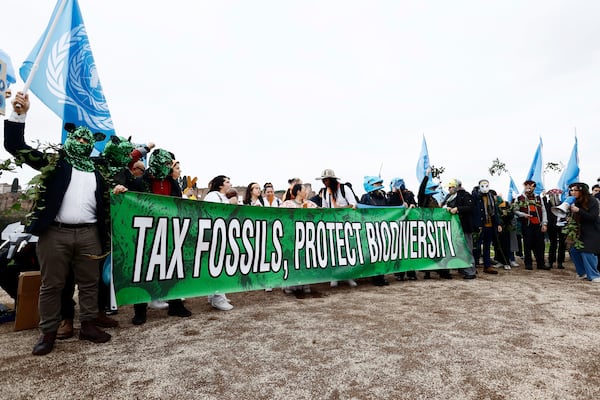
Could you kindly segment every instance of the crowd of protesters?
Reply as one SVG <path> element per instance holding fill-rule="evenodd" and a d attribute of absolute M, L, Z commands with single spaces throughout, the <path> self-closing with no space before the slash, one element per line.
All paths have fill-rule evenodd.
<path fill-rule="evenodd" d="M 232 187 L 229 176 L 217 175 L 209 182 L 209 192 L 202 198 L 193 190 L 196 181 L 181 185 L 181 166 L 171 151 L 155 148 L 153 144 L 135 146 L 127 138 L 111 137 L 100 157 L 91 157 L 94 141 L 105 140 L 83 127 L 65 127 L 69 134 L 61 150 L 52 154 L 40 152 L 25 143 L 25 121 L 30 105 L 27 94 L 18 93 L 13 102 L 14 111 L 5 122 L 4 146 L 16 159 L 42 172 L 42 181 L 33 210 L 34 217 L 26 229 L 39 237 L 37 251 L 42 281 L 39 300 L 40 327 L 41 334 L 32 351 L 35 356 L 52 352 L 56 340 L 73 337 L 74 303 L 72 299 L 77 284 L 81 327 L 78 338 L 96 343 L 108 342 L 112 336 L 100 328 L 116 328 L 117 321 L 109 317 L 108 287 L 102 278 L 102 260 L 110 250 L 108 200 L 110 190 L 116 195 L 130 190 L 240 206 L 300 208 L 356 208 L 362 205 L 378 207 L 441 208 L 458 217 L 469 249 L 473 255 L 471 266 L 457 270 L 464 279 L 476 279 L 478 271 L 493 275 L 522 266 L 528 270 L 545 270 L 554 268 L 563 269 L 567 248 L 579 278 L 599 283 L 598 256 L 600 249 L 599 185 L 594 185 L 591 192 L 587 184 L 578 182 L 569 185 L 569 202 L 563 203 L 561 190 L 554 189 L 540 195 L 535 193 L 536 183 L 530 180 L 523 183 L 523 193 L 509 203 L 492 189 L 488 180 L 482 179 L 469 193 L 459 179 L 451 179 L 447 185 L 448 193 L 441 201 L 435 200 L 440 186 L 426 173 L 416 195 L 407 188 L 402 178 L 391 178 L 389 191 L 385 189 L 384 180 L 378 176 L 365 176 L 363 184 L 365 193 L 359 200 L 350 183 L 343 183 L 332 169 L 324 169 L 317 179 L 324 186 L 316 192 L 299 178 L 292 178 L 282 198 L 277 197 L 272 183 L 250 182 L 241 195 Z M 164 302 L 135 304 L 132 324 L 145 324 L 148 307 L 166 309 L 169 316 L 185 318 L 192 315 L 181 298 Z M 235 308 L 223 293 L 208 296 L 208 303 L 217 310 L 228 311 Z M 310 284 L 283 288 L 284 293 L 311 293 Z M 393 274 L 398 281 L 419 279 L 416 270 Z M 388 286 L 389 282 L 384 275 L 376 275 L 371 281 L 374 286 Z M 452 279 L 454 275 L 449 269 L 435 270 L 440 279 Z M 355 288 L 357 281 L 350 279 L 342 282 Z M 424 271 L 421 279 L 433 279 L 429 271 Z M 335 288 L 340 282 L 331 280 L 330 287 Z"/>

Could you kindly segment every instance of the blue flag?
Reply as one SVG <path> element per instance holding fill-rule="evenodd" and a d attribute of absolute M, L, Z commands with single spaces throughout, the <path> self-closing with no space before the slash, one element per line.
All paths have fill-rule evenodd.
<path fill-rule="evenodd" d="M 566 167 L 563 171 L 557 185 L 563 192 L 561 196 L 563 201 L 568 193 L 568 188 L 569 184 L 579 181 L 579 175 L 580 169 L 578 165 L 578 144 L 577 137 L 575 137 L 575 141 L 568 163 Z"/>
<path fill-rule="evenodd" d="M 14 73 L 14 69 L 10 58 L 7 53 L 0 49 L 0 111 L 0 115 L 4 115 L 6 108 L 6 100 L 5 95 L 11 83 L 15 83 L 16 81 Z"/>
<path fill-rule="evenodd" d="M 446 194 L 437 182 L 433 180 L 432 173 L 431 171 L 427 171 L 431 166 L 430 164 L 428 151 L 426 141 L 423 135 L 422 147 L 420 156 L 417 163 L 416 172 L 417 178 L 420 184 L 426 175 L 429 177 L 426 189 L 424 194 L 430 194 L 440 203 L 444 198 Z"/>
<path fill-rule="evenodd" d="M 77 0 L 59 0 L 54 10 L 50 23 L 20 69 L 21 78 L 26 81 L 47 38 L 48 44 L 40 59 L 37 72 L 34 76 L 30 86 L 32 92 L 57 115 L 62 118 L 63 123 L 70 122 L 78 126 L 86 126 L 93 132 L 102 132 L 107 136 L 104 141 L 96 143 L 95 148 L 98 152 L 102 151 L 106 142 L 114 132 L 113 124 L 100 81 Z M 65 141 L 67 133 L 62 127 L 61 143 Z M 51 29 L 56 18 L 55 30 Z M 63 9 L 63 1 L 67 1 Z"/>
<path fill-rule="evenodd" d="M 420 156 L 417 163 L 416 172 L 416 176 L 419 183 L 421 182 L 427 173 L 427 170 L 430 166 L 429 156 L 426 141 L 423 135 L 422 147 Z"/>
<path fill-rule="evenodd" d="M 531 180 L 536 182 L 535 194 L 539 195 L 544 189 L 543 181 L 542 176 L 542 150 L 543 144 L 540 136 L 540 141 L 532 162 L 530 169 L 525 180 Z"/>
<path fill-rule="evenodd" d="M 10 86 L 11 83 L 16 83 L 16 81 L 14 69 L 11 60 L 9 56 L 6 52 L 1 49 L 0 50 L 0 60 L 4 62 L 6 65 L 6 79 L 8 83 L 6 87 Z"/>
<path fill-rule="evenodd" d="M 516 196 L 517 198 L 520 192 L 511 175 L 510 177 L 510 181 L 507 199 L 507 200 L 510 204 Z"/>

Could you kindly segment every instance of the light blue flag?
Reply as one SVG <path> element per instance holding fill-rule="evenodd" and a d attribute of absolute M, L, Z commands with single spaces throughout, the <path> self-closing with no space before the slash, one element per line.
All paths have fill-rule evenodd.
<path fill-rule="evenodd" d="M 536 182 L 535 194 L 539 195 L 544 189 L 543 181 L 542 176 L 542 152 L 543 144 L 540 136 L 540 141 L 535 154 L 529 171 L 525 180 L 531 180 Z"/>
<path fill-rule="evenodd" d="M 419 183 L 421 182 L 427 173 L 427 170 L 430 166 L 429 156 L 426 141 L 423 135 L 422 147 L 420 156 L 417 163 L 416 172 L 416 176 Z"/>
<path fill-rule="evenodd" d="M 510 204 L 516 196 L 517 198 L 520 192 L 511 175 L 510 177 L 510 181 L 507 199 L 507 200 Z"/>
<path fill-rule="evenodd" d="M 102 151 L 106 142 L 114 132 L 113 124 L 97 71 L 87 34 L 77 0 L 59 0 L 54 10 L 50 23 L 20 69 L 21 78 L 26 81 L 52 25 L 53 21 L 57 18 L 55 27 L 30 86 L 32 92 L 57 115 L 65 122 L 71 122 L 78 126 L 86 126 L 93 132 L 102 132 L 107 136 L 104 141 L 96 143 L 95 147 L 98 152 Z M 61 143 L 65 141 L 67 133 L 62 127 Z M 58 15 L 63 1 L 67 1 L 62 12 Z"/>
<path fill-rule="evenodd" d="M 568 188 L 569 184 L 579 181 L 579 175 L 580 169 L 578 165 L 578 143 L 576 135 L 575 137 L 575 141 L 568 163 L 566 167 L 563 171 L 557 185 L 563 192 L 561 196 L 562 200 L 564 200 L 568 194 Z"/>
<path fill-rule="evenodd" d="M 4 62 L 6 65 L 6 78 L 8 83 L 6 87 L 10 86 L 11 83 L 16 83 L 16 79 L 14 70 L 10 57 L 6 52 L 1 49 L 0 50 L 0 60 Z"/>
<path fill-rule="evenodd" d="M 6 109 L 6 93 L 9 88 L 10 84 L 16 82 L 14 71 L 10 57 L 7 53 L 0 49 L 0 111 L 0 115 L 5 115 Z"/>

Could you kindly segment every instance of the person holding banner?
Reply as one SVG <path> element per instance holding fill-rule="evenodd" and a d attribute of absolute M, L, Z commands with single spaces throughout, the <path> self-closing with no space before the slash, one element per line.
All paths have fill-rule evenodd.
<path fill-rule="evenodd" d="M 230 178 L 224 175 L 218 175 L 209 182 L 209 190 L 203 201 L 227 204 L 231 204 L 229 198 L 227 197 L 227 193 L 232 187 L 230 180 Z M 228 311 L 234 308 L 230 303 L 228 298 L 223 294 L 216 294 L 208 296 L 208 303 L 214 308 L 221 311 Z"/>
<path fill-rule="evenodd" d="M 310 189 L 309 185 L 305 184 L 295 183 L 290 190 L 290 194 L 292 198 L 283 202 L 280 207 L 283 208 L 318 208 L 316 204 L 310 200 L 307 199 Z M 306 294 L 311 293 L 310 285 L 303 285 L 301 286 L 294 286 L 284 287 L 282 291 L 286 294 L 291 294 L 295 291 L 301 291 Z"/>
<path fill-rule="evenodd" d="M 316 178 L 317 180 L 321 180 L 325 187 L 319 191 L 322 197 L 321 204 L 322 208 L 356 208 L 357 201 L 354 197 L 352 189 L 339 182 L 339 178 L 335 176 L 335 172 L 331 169 L 324 169 L 320 177 Z M 350 287 L 356 287 L 357 285 L 356 281 L 350 279 L 346 281 Z M 338 287 L 338 281 L 330 281 L 330 287 Z"/>
<path fill-rule="evenodd" d="M 383 188 L 383 179 L 378 176 L 364 176 L 363 186 L 366 193 L 361 198 L 359 203 L 361 204 L 373 206 L 388 206 L 388 199 L 386 193 Z M 390 283 L 386 280 L 384 275 L 372 276 L 372 282 L 374 286 L 386 286 Z"/>
<path fill-rule="evenodd" d="M 259 206 L 264 206 L 264 200 L 261 195 L 261 189 L 259 184 L 255 182 L 251 182 L 248 186 L 246 190 L 243 202 L 244 205 Z"/>
<path fill-rule="evenodd" d="M 268 182 L 266 183 L 265 183 L 263 187 L 264 193 L 264 200 L 263 202 L 265 207 L 278 207 L 282 204 L 282 200 L 275 196 L 274 188 L 273 187 L 272 183 Z"/>
<path fill-rule="evenodd" d="M 141 178 L 146 192 L 161 195 L 177 197 L 182 197 L 182 191 L 180 185 L 173 177 L 174 167 L 179 167 L 172 152 L 162 149 L 154 149 L 149 158 L 149 167 Z M 192 313 L 184 305 L 181 299 L 168 300 L 168 309 L 167 314 L 170 316 L 176 316 L 184 318 L 192 316 Z M 134 316 L 131 321 L 135 325 L 140 325 L 146 323 L 148 303 L 134 304 Z M 178 168 L 175 172 L 175 176 L 180 172 Z"/>
<path fill-rule="evenodd" d="M 414 193 L 406 188 L 404 180 L 401 178 L 395 178 L 391 180 L 390 187 L 390 191 L 387 195 L 388 201 L 388 205 L 393 206 L 403 206 L 407 208 L 414 208 L 417 204 L 415 198 Z M 404 281 L 405 277 L 409 280 L 417 280 L 417 276 L 416 271 L 412 271 L 402 272 L 398 272 L 394 274 L 396 281 Z"/>
<path fill-rule="evenodd" d="M 421 208 L 439 208 L 440 206 L 438 202 L 434 196 L 438 193 L 439 184 L 431 178 L 431 169 L 429 167 L 421 181 L 417 197 L 417 205 Z M 448 269 L 435 270 L 441 279 L 452 279 L 452 275 Z M 431 279 L 431 275 L 430 271 L 424 271 L 424 279 Z"/>
<path fill-rule="evenodd" d="M 80 319 L 81 327 L 79 334 L 80 340 L 88 340 L 95 343 L 103 343 L 111 340 L 111 335 L 98 328 L 93 321 L 98 316 L 98 299 L 99 259 L 109 248 L 109 237 L 106 228 L 108 205 L 104 199 L 107 184 L 90 157 L 95 142 L 104 135 L 93 135 L 88 128 L 81 126 L 69 131 L 63 147 L 59 154 L 42 152 L 27 145 L 24 138 L 25 121 L 30 104 L 28 95 L 19 91 L 12 103 L 15 110 L 5 122 L 4 145 L 7 151 L 17 159 L 42 172 L 42 182 L 38 191 L 32 218 L 27 224 L 26 231 L 39 237 L 37 249 L 42 281 L 39 298 L 40 336 L 32 351 L 32 355 L 45 355 L 53 350 L 61 317 L 61 294 L 70 273 L 74 274 L 79 290 Z"/>

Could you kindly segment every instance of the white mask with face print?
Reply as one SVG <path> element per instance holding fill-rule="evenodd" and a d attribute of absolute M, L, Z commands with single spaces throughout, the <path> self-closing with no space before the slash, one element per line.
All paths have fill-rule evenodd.
<path fill-rule="evenodd" d="M 485 194 L 487 194 L 489 191 L 489 181 L 485 180 L 481 180 L 480 182 L 479 180 L 479 189 L 480 193 Z"/>

